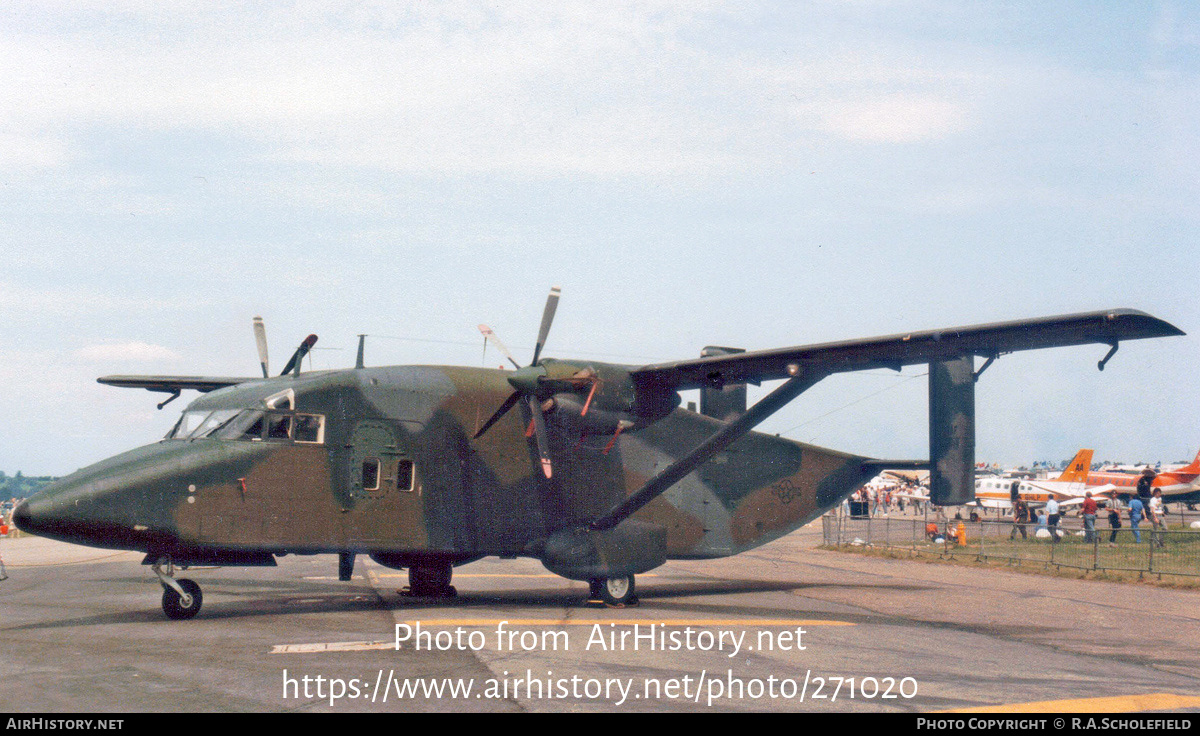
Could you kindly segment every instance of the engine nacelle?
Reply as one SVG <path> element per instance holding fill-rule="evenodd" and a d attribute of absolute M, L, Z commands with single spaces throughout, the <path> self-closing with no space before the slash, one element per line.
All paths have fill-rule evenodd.
<path fill-rule="evenodd" d="M 639 387 L 635 385 L 626 366 L 593 362 L 585 363 L 545 359 L 537 367 L 541 374 L 536 379 L 536 394 L 542 399 L 553 398 L 554 404 L 563 414 L 563 422 L 589 434 L 613 433 L 619 425 L 636 429 L 662 419 L 679 406 L 681 398 L 674 390 Z"/>
<path fill-rule="evenodd" d="M 562 393 L 554 395 L 554 412 L 551 416 L 554 422 L 573 435 L 612 435 L 619 427 L 623 430 L 631 428 L 635 425 L 635 416 L 627 412 L 615 412 L 597 408 L 593 403 L 584 414 L 584 401 L 573 394 Z"/>
<path fill-rule="evenodd" d="M 617 578 L 641 573 L 659 566 L 666 561 L 666 527 L 628 519 L 610 530 L 566 529 L 555 533 L 548 539 L 540 556 L 543 565 L 553 573 L 573 580 L 590 580 L 600 578 Z"/>

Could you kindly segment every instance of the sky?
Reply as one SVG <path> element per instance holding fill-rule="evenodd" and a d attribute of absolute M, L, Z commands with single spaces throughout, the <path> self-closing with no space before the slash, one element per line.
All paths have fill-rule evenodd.
<path fill-rule="evenodd" d="M 57 476 L 163 436 L 186 400 L 155 410 L 163 395 L 98 385 L 106 374 L 257 375 L 251 319 L 264 317 L 276 373 L 306 334 L 320 335 L 311 368 L 352 367 L 358 333 L 367 333 L 367 364 L 501 365 L 475 328 L 487 322 L 518 356 L 528 361 L 549 287 L 564 292 L 544 355 L 640 364 L 696 357 L 706 344 L 760 349 L 1125 306 L 1145 310 L 1192 335 L 1126 343 L 1101 373 L 1102 345 L 1006 355 L 986 370 L 977 389 L 977 459 L 1007 465 L 1064 460 L 1086 446 L 1101 460 L 1176 462 L 1200 450 L 1196 278 L 1200 201 L 1200 8 L 1189 2 L 1082 3 L 830 0 L 811 2 L 342 2 L 264 3 L 8 0 L 0 15 L 0 471 Z M 830 377 L 765 422 L 760 430 L 873 457 L 921 458 L 929 452 L 923 367 Z"/>

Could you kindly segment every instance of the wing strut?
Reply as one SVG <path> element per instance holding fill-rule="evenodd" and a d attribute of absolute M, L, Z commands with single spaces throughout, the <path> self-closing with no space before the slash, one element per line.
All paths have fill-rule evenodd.
<path fill-rule="evenodd" d="M 164 406 L 177 398 L 181 395 L 181 389 L 176 388 L 172 391 L 170 396 L 162 402 L 157 404 L 157 409 L 162 410 Z"/>
<path fill-rule="evenodd" d="M 794 398 L 826 377 L 829 373 L 797 366 L 795 375 L 735 420 L 727 424 L 685 456 L 666 468 L 623 502 L 589 525 L 591 530 L 604 530 L 611 529 L 661 494 L 698 467 L 747 433 Z"/>
<path fill-rule="evenodd" d="M 1119 346 L 1119 340 L 1114 340 L 1109 343 L 1110 349 L 1106 355 L 1098 362 L 1098 369 L 1103 372 L 1105 366 L 1118 350 Z"/>

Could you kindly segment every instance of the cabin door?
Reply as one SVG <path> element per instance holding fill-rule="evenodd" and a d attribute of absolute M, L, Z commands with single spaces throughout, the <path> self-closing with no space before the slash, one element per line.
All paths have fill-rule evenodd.
<path fill-rule="evenodd" d="M 424 545 L 424 538 L 419 497 L 421 490 L 414 461 L 405 441 L 406 433 L 390 422 L 371 420 L 360 422 L 355 428 L 350 439 L 349 460 L 346 468 L 350 506 L 344 515 L 346 538 L 349 546 L 416 548 Z"/>

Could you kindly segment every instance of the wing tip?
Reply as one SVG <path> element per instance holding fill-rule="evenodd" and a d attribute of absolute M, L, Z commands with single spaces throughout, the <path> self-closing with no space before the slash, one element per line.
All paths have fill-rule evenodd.
<path fill-rule="evenodd" d="M 1128 323 L 1131 328 L 1136 328 L 1139 333 L 1126 339 L 1153 338 L 1160 337 L 1183 336 L 1187 333 L 1170 323 L 1141 310 L 1129 308 L 1119 308 L 1106 311 L 1105 317 L 1110 321 Z"/>

